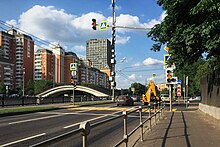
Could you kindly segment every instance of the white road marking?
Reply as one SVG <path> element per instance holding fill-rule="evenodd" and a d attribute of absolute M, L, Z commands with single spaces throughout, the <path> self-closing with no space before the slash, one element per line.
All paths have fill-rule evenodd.
<path fill-rule="evenodd" d="M 46 135 L 46 133 L 43 133 L 36 135 L 25 138 L 15 141 L 1 145 L 0 146 L 1 147 L 9 146 L 10 145 L 18 143 L 24 141 L 38 137 Z"/>
<path fill-rule="evenodd" d="M 91 111 L 89 110 L 80 110 L 82 111 L 77 111 L 72 113 L 70 112 L 71 113 L 67 112 L 68 113 L 60 112 L 39 112 L 37 113 L 44 114 L 55 114 L 59 115 L 60 114 L 73 114 L 77 113 Z"/>
<path fill-rule="evenodd" d="M 101 113 L 102 116 L 94 118 L 87 120 L 85 121 L 91 121 L 95 120 L 108 116 L 115 116 L 113 115 L 119 112 L 114 112 L 116 113 L 102 115 Z M 63 127 L 66 129 L 67 128 L 73 127 L 80 124 L 82 122 L 78 122 L 80 123 L 76 123 L 68 126 Z M 93 114 L 96 115 L 101 115 L 99 114 Z M 88 115 L 88 114 L 87 113 L 87 115 Z M 91 114 L 90 113 L 90 115 L 91 115 Z"/>
<path fill-rule="evenodd" d="M 56 117 L 58 117 L 66 114 L 61 114 L 63 115 L 59 114 L 61 115 L 56 115 L 43 117 L 31 119 L 23 120 L 9 123 L 7 124 L 16 124 L 21 123 L 34 121 L 39 120 L 51 118 Z"/>

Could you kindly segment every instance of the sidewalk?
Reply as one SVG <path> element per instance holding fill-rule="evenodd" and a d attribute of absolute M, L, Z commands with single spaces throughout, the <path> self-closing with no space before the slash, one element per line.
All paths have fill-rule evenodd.
<path fill-rule="evenodd" d="M 198 110 L 192 109 L 184 109 L 186 110 L 182 110 L 174 112 L 165 112 L 163 117 L 156 125 L 152 127 L 152 131 L 147 131 L 144 135 L 144 142 L 139 140 L 135 146 L 140 147 L 196 147 L 219 147 L 220 145 L 220 120 L 217 120 L 207 115 L 206 115 Z"/>

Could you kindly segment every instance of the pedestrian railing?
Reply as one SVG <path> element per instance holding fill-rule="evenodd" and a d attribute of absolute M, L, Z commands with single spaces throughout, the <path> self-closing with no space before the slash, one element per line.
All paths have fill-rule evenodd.
<path fill-rule="evenodd" d="M 83 147 L 87 147 L 88 146 L 88 142 L 87 140 L 89 133 L 90 135 L 91 128 L 94 128 L 100 125 L 119 118 L 123 118 L 124 125 L 123 126 L 123 139 L 114 145 L 116 147 L 123 144 L 127 147 L 128 145 L 128 141 L 132 134 L 133 134 L 139 130 L 140 128 L 140 138 L 138 138 L 142 141 L 144 140 L 143 138 L 144 130 L 144 126 L 149 120 L 149 125 L 148 127 L 150 131 L 153 124 L 152 123 L 152 119 L 154 119 L 154 123 L 155 125 L 157 121 L 155 120 L 160 119 L 160 118 L 163 112 L 165 106 L 164 106 L 162 102 L 157 102 L 159 103 L 154 103 L 153 106 L 149 105 L 150 106 L 144 106 L 134 107 L 131 109 L 126 111 L 122 111 L 122 114 L 117 116 L 112 117 L 98 122 L 91 125 L 90 126 L 90 122 L 87 121 L 80 123 L 79 128 L 75 130 L 67 132 L 58 136 L 48 139 L 33 145 L 30 147 L 40 146 L 44 146 L 51 145 L 51 144 L 59 142 L 59 141 L 76 134 L 81 133 L 82 137 L 82 145 Z M 135 127 L 132 131 L 128 133 L 128 126 L 127 119 L 129 115 L 138 111 L 139 113 L 139 121 L 140 119 L 139 125 Z M 143 117 L 143 110 L 144 112 L 149 111 L 147 119 L 144 120 Z M 153 110 L 153 114 L 152 112 Z"/>

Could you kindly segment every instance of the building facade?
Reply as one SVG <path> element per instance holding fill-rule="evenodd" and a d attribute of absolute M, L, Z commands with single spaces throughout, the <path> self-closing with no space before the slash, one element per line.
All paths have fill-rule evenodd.
<path fill-rule="evenodd" d="M 53 83 L 59 83 L 70 84 L 71 82 L 72 76 L 72 72 L 70 69 L 70 64 L 73 63 L 77 63 L 77 70 L 75 71 L 76 75 L 73 79 L 79 84 L 84 83 L 88 83 L 101 86 L 107 88 L 109 87 L 108 79 L 108 75 L 106 73 L 102 72 L 98 69 L 92 67 L 91 61 L 85 59 L 79 58 L 78 57 L 75 53 L 71 52 L 66 52 L 60 47 L 55 52 L 54 49 L 48 50 L 44 49 L 40 49 L 35 52 L 35 80 L 46 80 L 53 81 Z M 61 81 L 57 81 L 57 79 L 62 79 L 63 76 L 63 82 Z M 62 54 L 63 51 L 64 55 L 59 55 Z M 62 60 L 63 57 L 63 62 Z M 57 67 L 60 66 L 62 67 Z"/>
<path fill-rule="evenodd" d="M 34 77 L 33 78 L 34 72 L 34 42 L 30 36 L 18 32 L 14 29 L 12 28 L 6 32 L 1 31 L 0 34 L 0 60 L 1 68 L 4 68 L 4 70 L 1 74 L 1 82 L 3 82 L 5 86 L 6 86 L 13 90 L 18 89 L 24 82 L 25 86 L 28 81 L 33 81 Z"/>
<path fill-rule="evenodd" d="M 55 65 L 54 60 L 55 62 L 55 57 L 52 52 L 52 51 L 45 49 L 40 50 L 40 49 L 35 52 L 35 62 L 34 66 L 35 70 L 35 80 L 46 80 L 50 81 L 54 83 L 55 72 L 54 69 Z"/>
<path fill-rule="evenodd" d="M 91 39 L 91 40 L 86 41 L 86 59 L 91 61 L 92 63 L 92 67 L 96 68 L 103 71 L 104 72 L 108 74 L 108 76 L 110 75 L 111 61 L 111 42 L 107 39 L 103 39 L 99 40 L 95 39 Z"/>

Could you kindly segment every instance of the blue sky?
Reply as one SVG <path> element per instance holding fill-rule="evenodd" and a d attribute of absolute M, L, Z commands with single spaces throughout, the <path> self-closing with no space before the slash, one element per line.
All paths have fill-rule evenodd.
<path fill-rule="evenodd" d="M 85 48 L 86 40 L 97 38 L 98 39 L 111 39 L 111 28 L 105 31 L 95 30 L 97 31 L 92 30 L 91 25 L 91 19 L 94 18 L 99 22 L 104 20 L 108 20 L 111 26 L 112 14 L 111 4 L 112 0 L 19 0 L 0 0 L 1 20 L 13 25 L 29 33 L 49 42 L 52 44 L 60 43 L 66 51 L 74 51 L 77 55 L 85 57 Z M 116 29 L 116 60 L 118 64 L 116 66 L 116 76 L 117 88 L 129 88 L 131 83 L 138 82 L 145 84 L 152 78 L 152 74 L 156 73 L 156 78 L 154 78 L 155 83 L 165 83 L 165 72 L 163 68 L 163 58 L 166 53 L 163 49 L 159 52 L 155 52 L 150 50 L 153 43 L 145 34 L 149 31 L 143 30 L 121 29 Z M 116 0 L 116 25 L 121 26 L 126 26 L 147 28 L 151 28 L 156 24 L 161 23 L 166 15 L 162 8 L 157 5 L 155 0 Z M 39 42 L 35 41 L 36 45 L 36 49 L 41 46 L 49 49 L 50 44 L 44 45 Z M 6 27 L 1 25 L 1 27 Z"/>

